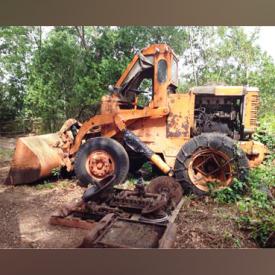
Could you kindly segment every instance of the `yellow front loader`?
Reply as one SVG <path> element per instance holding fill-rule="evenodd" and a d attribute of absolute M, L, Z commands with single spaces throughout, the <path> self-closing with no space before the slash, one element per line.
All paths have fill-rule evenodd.
<path fill-rule="evenodd" d="M 33 182 L 50 175 L 54 168 L 64 167 L 69 171 L 74 171 L 79 180 L 85 184 L 95 184 L 108 177 L 112 176 L 113 184 L 124 182 L 129 171 L 135 172 L 148 160 L 164 174 L 175 177 L 183 187 L 196 193 L 205 193 L 209 191 L 209 185 L 214 183 L 215 189 L 222 189 L 232 184 L 234 176 L 240 179 L 245 179 L 249 167 L 255 167 L 263 161 L 266 149 L 262 144 L 252 141 L 252 134 L 256 131 L 257 123 L 257 114 L 259 106 L 259 92 L 257 88 L 238 86 L 209 86 L 195 87 L 185 93 L 177 91 L 178 81 L 178 60 L 172 49 L 164 44 L 154 44 L 140 51 L 133 59 L 115 85 L 109 87 L 109 94 L 102 97 L 100 114 L 92 117 L 82 124 L 74 119 L 68 119 L 58 133 L 33 137 L 26 137 L 18 139 L 15 152 L 7 182 L 13 184 L 23 184 Z"/>

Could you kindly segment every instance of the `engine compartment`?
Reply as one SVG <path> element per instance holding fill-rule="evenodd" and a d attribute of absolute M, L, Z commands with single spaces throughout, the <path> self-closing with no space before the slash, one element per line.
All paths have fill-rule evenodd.
<path fill-rule="evenodd" d="M 196 95 L 195 104 L 195 110 L 194 115 L 195 119 L 195 123 L 193 131 L 193 136 L 198 135 L 205 132 L 219 132 L 224 133 L 230 137 L 236 140 L 243 139 L 242 119 L 243 101 L 243 96 L 230 96 L 200 95 Z"/>

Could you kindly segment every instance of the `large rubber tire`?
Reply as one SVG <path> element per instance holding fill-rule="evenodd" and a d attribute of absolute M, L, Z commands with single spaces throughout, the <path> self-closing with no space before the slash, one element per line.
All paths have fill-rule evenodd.
<path fill-rule="evenodd" d="M 129 160 L 128 155 L 126 151 L 122 145 L 115 140 L 110 138 L 100 137 L 90 139 L 84 144 L 80 148 L 76 155 L 74 166 L 75 173 L 78 179 L 82 185 L 87 186 L 90 184 L 94 184 L 99 181 L 90 175 L 90 174 L 87 170 L 86 165 L 87 159 L 92 152 L 100 150 L 105 152 L 109 154 L 112 158 L 115 164 L 114 173 L 114 177 L 112 180 L 112 184 L 114 185 L 122 183 L 126 180 L 129 169 Z"/>
<path fill-rule="evenodd" d="M 225 134 L 229 136 L 232 134 L 232 133 L 229 128 L 227 124 L 218 122 L 212 122 L 212 124 L 204 126 L 203 128 L 203 132 L 206 133 L 213 133 L 213 132 Z"/>
<path fill-rule="evenodd" d="M 242 181 L 245 181 L 247 177 L 249 168 L 249 163 L 247 158 L 245 154 L 242 150 L 238 148 L 235 142 L 230 138 L 224 134 L 218 133 L 205 133 L 191 139 L 185 144 L 183 145 L 176 158 L 174 170 L 175 170 L 175 176 L 178 182 L 180 182 L 185 192 L 190 193 L 194 193 L 198 195 L 205 195 L 209 193 L 209 191 L 202 190 L 198 188 L 191 179 L 189 175 L 189 169 L 192 158 L 199 150 L 210 148 L 227 156 L 230 160 L 229 165 L 233 172 L 233 176 L 234 177 Z M 230 186 L 233 182 L 233 177 L 232 179 Z"/>

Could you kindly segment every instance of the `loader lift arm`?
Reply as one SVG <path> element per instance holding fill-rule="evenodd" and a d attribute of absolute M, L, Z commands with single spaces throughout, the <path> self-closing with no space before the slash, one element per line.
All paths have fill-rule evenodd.
<path fill-rule="evenodd" d="M 152 117 L 159 117 L 166 116 L 170 113 L 168 107 L 161 107 L 153 109 L 147 107 L 141 110 L 121 110 L 119 114 L 109 114 L 97 115 L 93 117 L 84 123 L 80 129 L 70 150 L 70 155 L 74 155 L 78 150 L 81 144 L 83 139 L 90 129 L 94 127 L 100 126 L 108 124 L 112 124 L 115 126 L 103 136 L 107 137 L 111 137 L 123 130 L 126 129 L 126 125 L 136 120 L 141 118 Z"/>

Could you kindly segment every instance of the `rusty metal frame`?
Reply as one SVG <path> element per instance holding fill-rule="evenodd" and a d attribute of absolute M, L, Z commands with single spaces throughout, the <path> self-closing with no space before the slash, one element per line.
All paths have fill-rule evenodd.
<path fill-rule="evenodd" d="M 78 228 L 88 230 L 94 228 L 97 223 L 95 221 L 89 220 L 83 220 L 79 218 L 74 217 L 70 215 L 69 216 L 63 217 L 55 216 L 51 216 L 50 219 L 49 223 L 52 225 L 59 225 L 67 227 Z"/>
<path fill-rule="evenodd" d="M 93 117 L 89 120 L 84 123 L 80 129 L 76 138 L 73 145 L 70 150 L 70 155 L 75 154 L 78 150 L 84 137 L 88 132 L 91 128 L 108 124 L 114 124 L 111 130 L 107 132 L 104 136 L 108 137 L 112 137 L 117 133 L 125 128 L 128 121 L 137 119 L 141 118 L 152 117 L 160 117 L 165 116 L 169 114 L 169 108 L 159 108 L 153 109 L 149 108 L 145 108 L 141 110 L 122 110 L 116 114 L 108 114 L 98 115 Z"/>
<path fill-rule="evenodd" d="M 188 166 L 188 174 L 190 178 L 196 187 L 201 190 L 205 191 L 209 191 L 209 186 L 208 188 L 207 183 L 214 181 L 218 183 L 217 189 L 221 189 L 230 185 L 233 179 L 233 173 L 232 168 L 230 164 L 233 159 L 230 159 L 227 155 L 220 151 L 215 150 L 211 148 L 206 148 L 204 149 L 200 149 L 194 154 L 192 156 Z M 206 173 L 200 168 L 208 161 L 213 159 L 217 166 L 218 167 L 210 172 Z M 224 172 L 224 181 L 221 179 L 216 179 L 212 178 L 212 175 L 221 170 L 225 168 L 226 166 L 229 170 L 227 174 L 228 178 L 227 179 Z M 204 156 L 206 154 L 206 158 L 202 160 L 199 164 L 195 165 L 196 159 Z M 226 162 L 225 163 L 221 163 L 216 159 L 217 155 Z M 197 177 L 194 170 L 197 170 L 202 176 L 198 178 Z"/>

